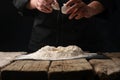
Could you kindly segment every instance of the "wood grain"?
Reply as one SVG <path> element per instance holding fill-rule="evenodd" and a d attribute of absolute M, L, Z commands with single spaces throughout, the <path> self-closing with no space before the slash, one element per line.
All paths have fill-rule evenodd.
<path fill-rule="evenodd" d="M 119 66 L 120 69 L 120 52 L 115 52 L 113 53 L 104 53 L 104 55 L 105 55 L 112 59 L 115 64 Z"/>
<path fill-rule="evenodd" d="M 1 72 L 2 78 L 2 80 L 34 80 L 38 79 L 41 80 L 47 80 L 48 78 L 48 74 L 47 76 L 48 69 L 50 62 L 48 61 L 39 61 L 25 60 L 21 61 L 23 60 L 19 61 L 16 61 L 14 62 L 2 69 L 2 74 Z"/>
<path fill-rule="evenodd" d="M 120 53 L 105 53 L 103 54 L 107 56 L 111 59 L 93 59 L 89 60 L 89 62 L 85 59 L 78 59 L 68 60 L 52 61 L 28 60 L 23 60 L 13 61 L 13 59 L 17 56 L 24 54 L 26 53 L 16 52 L 10 52 L 12 53 L 6 52 L 0 52 L 0 68 L 1 72 L 2 80 L 77 80 L 75 79 L 80 80 L 120 80 Z M 97 79 L 96 77 L 97 75 Z"/>
<path fill-rule="evenodd" d="M 79 79 L 84 80 L 91 80 L 93 77 L 94 73 L 93 73 L 91 65 L 88 63 L 86 59 L 78 59 L 74 60 L 70 60 L 58 61 L 53 61 L 51 64 L 50 68 L 49 69 L 49 73 L 48 71 L 49 75 L 49 79 L 52 80 L 77 80 L 75 79 L 81 80 Z"/>
<path fill-rule="evenodd" d="M 0 52 L 0 69 L 8 64 L 9 64 L 13 61 L 15 57 L 25 54 L 27 53 L 25 52 Z"/>
<path fill-rule="evenodd" d="M 13 61 L 15 57 L 25 54 L 27 53 L 25 52 L 0 52 L 0 80 L 1 80 L 1 69 L 12 62 Z"/>
<path fill-rule="evenodd" d="M 91 60 L 90 61 L 90 62 L 94 69 L 96 73 L 100 79 L 100 80 L 120 80 L 120 79 L 118 79 L 120 74 L 120 67 L 113 62 L 112 60 L 108 59 L 93 59 Z"/>

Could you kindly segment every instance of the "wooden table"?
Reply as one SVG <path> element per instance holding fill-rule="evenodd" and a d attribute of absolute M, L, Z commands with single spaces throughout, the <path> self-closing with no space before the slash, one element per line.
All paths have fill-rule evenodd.
<path fill-rule="evenodd" d="M 93 59 L 89 61 L 91 65 L 92 65 L 94 70 L 96 74 L 99 78 L 101 80 L 120 80 L 120 53 L 105 53 L 104 55 L 108 56 L 110 59 Z"/>
<path fill-rule="evenodd" d="M 88 60 L 84 59 L 64 60 L 58 61 L 43 61 L 27 60 L 23 60 L 15 61 L 1 69 L 1 74 L 2 80 L 120 80 L 120 53 L 105 53 L 103 54 L 109 57 L 109 59 L 92 59 Z"/>
<path fill-rule="evenodd" d="M 27 53 L 25 52 L 0 52 L 0 75 L 1 73 L 1 69 L 12 62 L 16 56 L 22 55 Z M 1 80 L 1 74 L 0 76 L 0 80 Z"/>

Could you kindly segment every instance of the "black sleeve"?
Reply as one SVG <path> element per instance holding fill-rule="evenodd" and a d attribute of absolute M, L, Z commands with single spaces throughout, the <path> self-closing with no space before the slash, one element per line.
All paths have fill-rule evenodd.
<path fill-rule="evenodd" d="M 35 10 L 30 10 L 26 8 L 27 3 L 29 3 L 29 0 L 13 0 L 13 4 L 17 9 L 18 10 L 18 14 L 22 15 L 23 17 L 23 15 L 26 16 L 34 16 L 35 15 L 37 11 Z"/>
<path fill-rule="evenodd" d="M 21 10 L 25 9 L 26 5 L 29 1 L 30 0 L 13 0 L 13 3 L 16 8 L 20 10 Z"/>

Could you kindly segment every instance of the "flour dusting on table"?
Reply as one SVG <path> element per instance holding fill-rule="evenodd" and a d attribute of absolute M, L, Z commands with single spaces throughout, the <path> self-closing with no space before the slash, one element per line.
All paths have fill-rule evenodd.
<path fill-rule="evenodd" d="M 20 58 L 24 58 L 23 59 L 25 58 L 30 59 L 36 59 L 51 60 L 56 60 L 70 58 L 76 57 L 84 54 L 83 53 L 83 52 L 81 48 L 77 46 L 73 45 L 69 45 L 71 46 L 62 47 L 64 46 L 53 47 L 55 46 L 45 46 L 40 49 L 37 51 L 33 53 L 26 55 L 24 55 Z"/>

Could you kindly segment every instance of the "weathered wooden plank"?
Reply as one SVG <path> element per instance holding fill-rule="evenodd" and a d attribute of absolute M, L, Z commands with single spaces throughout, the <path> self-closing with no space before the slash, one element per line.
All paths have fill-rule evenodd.
<path fill-rule="evenodd" d="M 115 63 L 117 65 L 120 67 L 120 52 L 117 52 L 113 53 L 105 53 L 103 54 L 111 58 Z"/>
<path fill-rule="evenodd" d="M 2 80 L 47 80 L 48 78 L 48 73 L 47 75 L 49 64 L 51 63 L 48 61 L 39 61 L 25 60 L 19 60 L 21 61 L 16 61 L 14 62 L 2 69 L 1 76 L 2 74 Z"/>
<path fill-rule="evenodd" d="M 23 67 L 27 62 L 25 61 L 16 61 L 14 62 L 2 69 L 2 71 L 21 71 L 21 70 Z"/>
<path fill-rule="evenodd" d="M 111 58 L 120 58 L 120 52 L 114 52 L 110 53 L 102 53 L 105 55 Z"/>
<path fill-rule="evenodd" d="M 105 55 L 112 59 L 112 60 L 118 67 L 119 68 L 119 72 L 116 72 L 114 75 L 116 80 L 120 80 L 120 52 L 114 52 L 110 53 L 104 53 L 104 55 Z M 114 78 L 114 77 L 113 76 L 113 78 Z"/>
<path fill-rule="evenodd" d="M 6 65 L 10 63 L 12 62 L 10 61 L 13 61 L 15 57 L 23 54 L 26 54 L 26 52 L 0 52 L 0 69 Z"/>
<path fill-rule="evenodd" d="M 1 69 L 12 62 L 16 56 L 19 56 L 23 54 L 26 54 L 26 52 L 0 52 L 0 79 L 1 77 Z"/>
<path fill-rule="evenodd" d="M 27 61 L 26 63 L 21 70 L 22 71 L 46 71 L 47 73 L 48 69 L 49 65 L 50 65 L 50 61 Z"/>
<path fill-rule="evenodd" d="M 93 59 L 89 61 L 94 68 L 94 70 L 98 76 L 100 80 L 120 80 L 120 76 L 119 78 L 120 74 L 120 67 L 113 62 L 112 60 L 108 59 Z"/>
<path fill-rule="evenodd" d="M 50 68 L 49 69 L 49 73 L 48 71 L 49 75 L 49 79 L 52 80 L 81 80 L 79 79 L 84 80 L 92 80 L 94 75 L 94 73 L 93 73 L 91 65 L 86 61 L 88 60 L 82 59 L 77 59 L 75 60 L 71 60 L 57 61 L 53 61 L 51 64 Z"/>
<path fill-rule="evenodd" d="M 120 69 L 120 58 L 112 58 L 112 59 L 115 63 L 115 64 L 119 66 Z"/>

